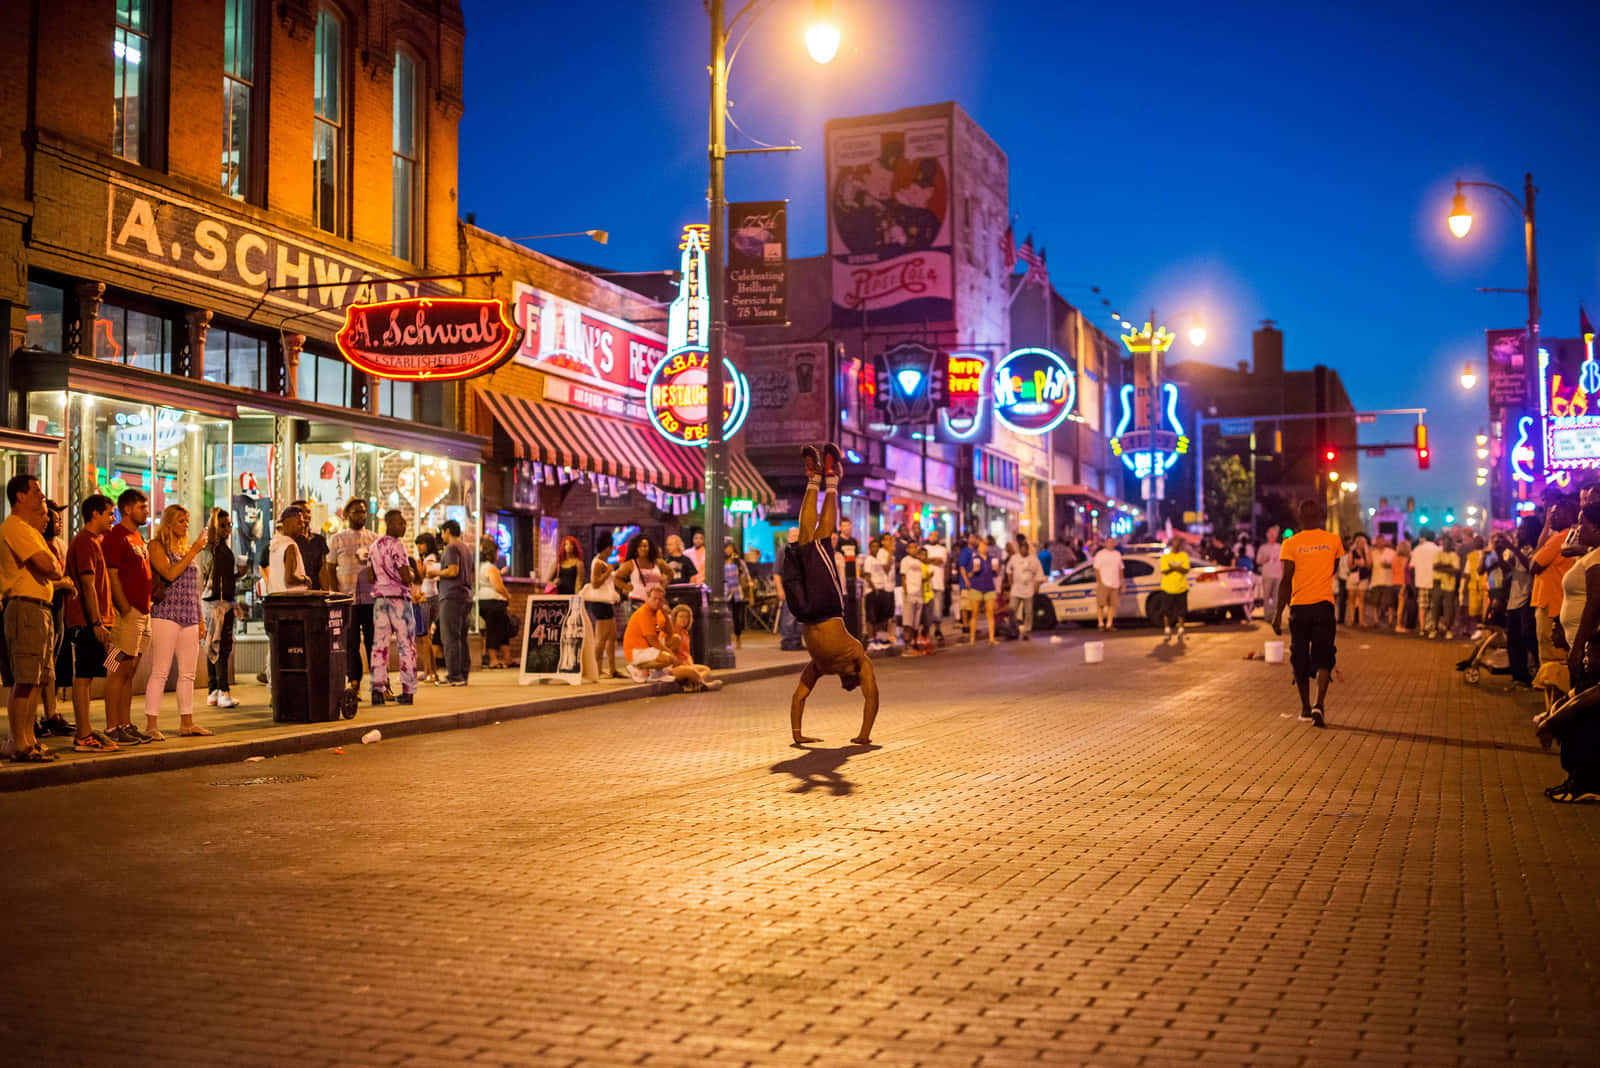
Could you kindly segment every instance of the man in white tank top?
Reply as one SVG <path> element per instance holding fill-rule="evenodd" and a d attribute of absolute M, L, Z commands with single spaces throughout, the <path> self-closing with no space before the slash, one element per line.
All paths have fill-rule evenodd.
<path fill-rule="evenodd" d="M 294 589 L 305 589 L 310 584 L 301 559 L 296 539 L 303 531 L 304 515 L 296 506 L 289 506 L 281 513 L 277 527 L 269 546 L 269 568 L 267 574 L 267 595 L 286 593 Z"/>

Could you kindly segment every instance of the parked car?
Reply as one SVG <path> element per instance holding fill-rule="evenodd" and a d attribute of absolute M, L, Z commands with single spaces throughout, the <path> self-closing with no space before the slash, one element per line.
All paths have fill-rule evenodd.
<path fill-rule="evenodd" d="M 1248 619 L 1255 600 L 1255 577 L 1248 569 L 1216 565 L 1193 558 L 1189 576 L 1188 618 L 1231 618 L 1241 621 Z M 1096 576 L 1092 564 L 1086 563 L 1052 577 L 1040 588 L 1039 597 L 1048 600 L 1055 622 L 1093 623 L 1098 618 L 1096 602 Z M 1152 619 L 1150 595 L 1160 591 L 1158 568 L 1161 550 L 1154 546 L 1138 546 L 1123 552 L 1123 584 L 1116 620 Z M 1041 625 L 1042 607 L 1036 603 L 1036 626 Z"/>

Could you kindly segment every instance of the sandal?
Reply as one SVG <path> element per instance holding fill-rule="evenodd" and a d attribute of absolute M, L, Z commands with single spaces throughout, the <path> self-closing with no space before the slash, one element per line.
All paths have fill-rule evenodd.
<path fill-rule="evenodd" d="M 180 737 L 207 737 L 214 736 L 214 732 L 203 726 L 196 724 L 185 728 L 180 728 Z"/>
<path fill-rule="evenodd" d="M 26 749 L 13 753 L 10 758 L 12 762 L 21 763 L 42 763 L 53 762 L 58 758 L 55 754 L 36 741 L 34 745 Z"/>
<path fill-rule="evenodd" d="M 148 740 L 154 742 L 166 741 L 166 736 L 157 728 L 145 732 Z"/>

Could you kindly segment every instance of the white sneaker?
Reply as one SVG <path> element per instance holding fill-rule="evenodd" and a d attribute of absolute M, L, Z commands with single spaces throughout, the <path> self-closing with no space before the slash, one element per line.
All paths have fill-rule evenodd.
<path fill-rule="evenodd" d="M 219 691 L 213 690 L 208 695 L 206 704 L 209 706 L 216 706 L 218 703 L 218 697 Z"/>
<path fill-rule="evenodd" d="M 230 693 L 219 691 L 215 702 L 216 707 L 223 708 L 230 708 L 237 707 L 239 702 L 232 698 Z"/>

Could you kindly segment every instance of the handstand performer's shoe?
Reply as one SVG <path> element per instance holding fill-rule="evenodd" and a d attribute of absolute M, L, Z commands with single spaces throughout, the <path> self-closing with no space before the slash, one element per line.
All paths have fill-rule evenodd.
<path fill-rule="evenodd" d="M 801 454 L 807 479 L 812 480 L 820 479 L 822 472 L 822 464 L 817 449 L 811 445 L 806 445 L 801 449 Z"/>
<path fill-rule="evenodd" d="M 825 478 L 834 479 L 839 478 L 842 472 L 842 457 L 837 445 L 830 441 L 823 445 L 822 454 L 822 471 Z"/>

